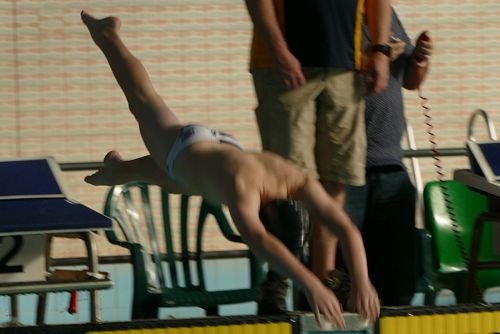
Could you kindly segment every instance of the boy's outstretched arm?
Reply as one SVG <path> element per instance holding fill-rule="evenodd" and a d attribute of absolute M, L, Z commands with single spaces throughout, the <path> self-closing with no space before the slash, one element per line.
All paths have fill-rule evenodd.
<path fill-rule="evenodd" d="M 252 194 L 252 192 L 247 192 L 240 194 L 236 194 L 228 205 L 232 218 L 242 238 L 247 244 L 252 252 L 261 259 L 267 261 L 270 267 L 279 272 L 283 275 L 289 277 L 301 287 L 305 293 L 317 320 L 318 324 L 321 325 L 320 314 L 322 315 L 336 327 L 345 328 L 345 323 L 340 304 L 334 294 L 311 272 L 294 256 L 290 252 L 281 241 L 271 234 L 267 232 L 259 218 L 260 199 L 259 194 Z"/>
<path fill-rule="evenodd" d="M 365 319 L 375 320 L 378 316 L 380 311 L 380 306 L 377 293 L 369 279 L 367 265 L 366 255 L 361 235 L 358 229 L 351 221 L 347 215 L 341 207 L 327 195 L 324 189 L 318 181 L 309 177 L 304 187 L 295 194 L 294 199 L 301 200 L 310 213 L 318 216 L 321 222 L 327 226 L 331 232 L 338 236 L 342 250 L 343 255 L 351 277 L 351 292 L 348 304 L 350 310 L 358 313 Z"/>

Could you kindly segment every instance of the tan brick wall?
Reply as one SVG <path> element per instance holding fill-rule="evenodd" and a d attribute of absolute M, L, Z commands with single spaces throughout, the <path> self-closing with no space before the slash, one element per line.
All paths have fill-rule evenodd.
<path fill-rule="evenodd" d="M 0 158 L 52 155 L 60 162 L 99 161 L 109 149 L 119 149 L 127 159 L 146 153 L 133 119 L 127 110 L 127 104 L 113 78 L 104 58 L 91 41 L 79 18 L 81 2 L 60 1 L 0 0 Z M 250 77 L 246 69 L 251 26 L 243 1 L 227 0 L 146 0 L 142 1 L 86 1 L 85 6 L 98 16 L 114 14 L 123 18 L 123 38 L 137 56 L 143 61 L 160 93 L 183 120 L 207 124 L 234 133 L 246 148 L 258 150 L 260 145 L 253 113 L 255 99 Z M 450 1 L 395 0 L 394 4 L 410 36 L 416 37 L 421 30 L 429 30 L 435 43 L 431 72 L 423 88 L 424 95 L 428 97 L 439 147 L 454 147 L 463 145 L 468 115 L 476 108 L 484 108 L 499 124 L 500 50 L 500 3 L 496 1 Z M 84 172 L 65 173 L 66 180 L 75 198 L 95 209 L 101 210 L 105 189 L 89 187 L 82 181 Z M 429 147 L 419 100 L 417 92 L 407 92 L 405 96 L 408 115 L 415 132 L 419 148 Z M 458 166 L 466 166 L 465 159 L 444 159 L 443 165 L 447 173 Z M 423 171 L 426 179 L 434 178 L 430 159 L 423 159 Z M 213 237 L 206 245 L 210 248 L 220 248 L 220 239 Z M 106 248 L 104 240 L 100 246 L 104 254 L 115 253 L 115 248 Z M 210 234 L 219 235 L 214 229 Z"/>

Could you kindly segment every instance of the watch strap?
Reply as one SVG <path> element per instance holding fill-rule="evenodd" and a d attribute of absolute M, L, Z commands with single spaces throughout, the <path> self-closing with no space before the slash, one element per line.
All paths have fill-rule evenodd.
<path fill-rule="evenodd" d="M 375 44 L 370 47 L 370 51 L 373 51 L 380 52 L 388 57 L 392 56 L 391 55 L 391 46 L 388 44 Z"/>

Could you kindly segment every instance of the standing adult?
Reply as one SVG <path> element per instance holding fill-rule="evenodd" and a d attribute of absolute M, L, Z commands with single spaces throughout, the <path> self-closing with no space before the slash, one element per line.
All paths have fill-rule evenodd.
<path fill-rule="evenodd" d="M 263 149 L 275 152 L 315 174 L 331 197 L 343 206 L 345 198 L 344 184 L 363 185 L 365 181 L 366 140 L 364 124 L 364 94 L 379 94 L 387 86 L 390 49 L 389 38 L 391 14 L 389 0 L 319 0 L 297 1 L 271 0 L 246 0 L 248 10 L 254 24 L 254 37 L 252 43 L 250 66 L 258 102 L 256 113 Z M 327 282 L 335 268 L 335 251 L 338 240 L 317 222 L 316 217 L 311 216 L 312 229 L 310 269 L 323 281 Z M 365 75 L 361 77 L 362 53 L 362 26 L 363 12 L 365 12 L 372 45 L 368 50 Z M 284 280 L 271 273 L 264 285 L 273 284 L 267 291 L 283 291 L 286 296 L 286 285 Z M 284 304 L 272 297 L 267 299 L 266 311 L 262 312 L 259 304 L 259 313 L 272 313 L 283 310 Z"/>
<path fill-rule="evenodd" d="M 392 48 L 389 83 L 386 89 L 379 94 L 367 97 L 365 117 L 368 147 L 367 154 L 366 185 L 359 187 L 347 186 L 346 191 L 346 209 L 354 223 L 361 229 L 366 247 L 369 267 L 369 274 L 382 302 L 386 306 L 409 305 L 415 290 L 416 269 L 415 258 L 415 226 L 416 192 L 403 162 L 403 153 L 400 145 L 406 124 L 402 88 L 416 89 L 425 77 L 429 67 L 432 44 L 430 39 L 418 38 L 414 47 L 394 9 L 392 15 Z M 368 30 L 364 28 L 364 39 L 369 42 L 370 38 Z"/>

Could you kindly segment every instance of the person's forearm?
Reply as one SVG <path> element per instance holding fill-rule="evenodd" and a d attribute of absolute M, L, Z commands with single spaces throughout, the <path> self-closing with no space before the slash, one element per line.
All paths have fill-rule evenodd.
<path fill-rule="evenodd" d="M 367 25 L 370 36 L 370 42 L 372 46 L 379 45 L 389 45 L 390 28 L 392 17 L 392 13 L 389 0 L 366 0 L 365 8 Z M 368 56 L 365 70 L 365 86 L 367 95 L 377 94 L 383 91 L 387 86 L 389 79 L 389 55 L 379 49 L 371 49 Z"/>
<path fill-rule="evenodd" d="M 388 44 L 389 42 L 391 28 L 391 21 L 392 17 L 391 12 L 391 5 L 389 0 L 366 0 L 366 17 L 368 29 L 370 36 L 370 40 L 372 45 L 379 44 Z"/>
<path fill-rule="evenodd" d="M 271 52 L 276 53 L 288 48 L 286 41 L 277 19 L 276 12 L 272 0 L 245 0 L 248 11 L 257 32 L 264 41 Z"/>

